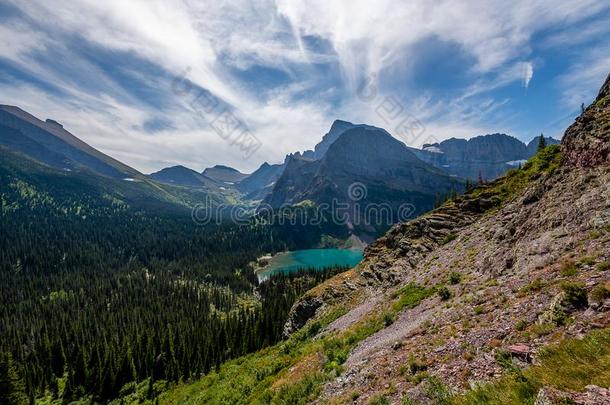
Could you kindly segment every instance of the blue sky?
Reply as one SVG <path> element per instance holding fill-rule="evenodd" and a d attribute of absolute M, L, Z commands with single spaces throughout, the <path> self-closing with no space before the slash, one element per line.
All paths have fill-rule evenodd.
<path fill-rule="evenodd" d="M 541 132 L 558 138 L 578 114 L 581 103 L 590 104 L 610 69 L 610 3 L 598 0 L 562 1 L 555 0 L 405 1 L 378 0 L 232 1 L 81 0 L 69 2 L 57 0 L 3 0 L 0 4 L 0 103 L 19 106 L 42 118 L 52 117 L 90 144 L 146 173 L 179 163 L 199 170 L 215 164 L 227 164 L 249 172 L 265 161 L 278 162 L 289 152 L 313 148 L 336 118 L 380 126 L 411 146 L 452 137 L 468 137 L 502 131 L 527 142 Z M 226 111 L 257 144 L 246 153 L 231 136 L 213 124 Z M 412 131 L 400 131 L 402 122 Z"/>

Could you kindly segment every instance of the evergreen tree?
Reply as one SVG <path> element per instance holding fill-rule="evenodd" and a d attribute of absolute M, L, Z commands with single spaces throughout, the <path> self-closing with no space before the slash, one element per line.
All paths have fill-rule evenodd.
<path fill-rule="evenodd" d="M 19 376 L 13 360 L 12 354 L 8 353 L 6 354 L 0 354 L 0 404 L 13 405 L 23 405 L 28 404 L 28 397 L 25 392 L 25 385 L 23 381 Z"/>
<path fill-rule="evenodd" d="M 539 152 L 545 148 L 546 148 L 546 141 L 544 137 L 544 134 L 541 134 L 539 138 L 538 149 Z"/>

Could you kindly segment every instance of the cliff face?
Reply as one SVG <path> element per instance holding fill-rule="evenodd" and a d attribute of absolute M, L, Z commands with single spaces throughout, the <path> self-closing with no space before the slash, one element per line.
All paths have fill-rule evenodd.
<path fill-rule="evenodd" d="M 271 194 L 266 197 L 265 203 L 276 208 L 288 203 L 293 205 L 307 200 L 312 201 L 318 205 L 327 204 L 331 207 L 336 207 L 340 204 L 346 207 L 347 226 L 355 229 L 358 234 L 378 235 L 379 229 L 384 231 L 391 225 L 396 223 L 405 210 L 400 213 L 400 209 L 408 204 L 412 206 L 410 215 L 417 215 L 433 208 L 436 201 L 441 197 L 463 189 L 463 182 L 420 160 L 402 143 L 394 138 L 383 129 L 365 126 L 354 126 L 341 134 L 331 145 L 320 160 L 311 160 L 297 156 L 290 157 L 281 176 L 277 181 Z M 376 212 L 380 217 L 375 217 L 366 209 L 374 204 L 383 204 L 390 212 Z M 350 194 L 356 185 L 361 194 L 355 195 Z"/>
<path fill-rule="evenodd" d="M 598 98 L 566 132 L 561 146 L 547 147 L 520 170 L 445 204 L 439 208 L 412 221 L 396 225 L 384 236 L 367 248 L 363 262 L 354 269 L 329 280 L 306 294 L 293 308 L 284 332 L 289 336 L 302 327 L 317 322 L 327 325 L 316 335 L 325 339 L 350 339 L 339 375 L 331 376 L 323 383 L 318 401 L 366 403 L 375 397 L 384 396 L 389 403 L 399 403 L 407 399 L 423 403 L 435 403 L 431 380 L 445 387 L 447 395 L 458 395 L 479 384 L 499 378 L 507 367 L 524 368 L 532 361 L 537 362 L 541 348 L 566 338 L 583 336 L 594 329 L 610 326 L 610 272 L 610 173 L 607 99 L 610 85 L 607 80 Z M 538 392 L 539 385 L 532 385 L 531 401 L 563 387 L 554 386 L 547 387 Z M 561 393 L 567 398 L 580 398 L 589 394 Z M 567 363 L 553 368 L 584 367 L 578 364 Z"/>
<path fill-rule="evenodd" d="M 489 181 L 501 176 L 511 169 L 517 167 L 525 161 L 535 155 L 538 149 L 539 137 L 535 138 L 526 145 L 514 137 L 504 134 L 497 133 L 474 137 L 468 140 L 452 138 L 438 144 L 428 145 L 422 149 L 411 149 L 421 159 L 456 176 L 476 181 L 480 178 Z M 546 144 L 551 145 L 560 143 L 556 139 L 545 137 Z"/>

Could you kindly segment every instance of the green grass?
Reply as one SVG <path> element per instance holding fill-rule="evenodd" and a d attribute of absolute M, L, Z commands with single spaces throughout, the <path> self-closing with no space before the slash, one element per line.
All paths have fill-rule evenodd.
<path fill-rule="evenodd" d="M 565 277 L 572 277 L 577 275 L 578 273 L 578 269 L 574 261 L 570 259 L 565 259 L 561 265 L 560 270 L 560 274 Z"/>
<path fill-rule="evenodd" d="M 606 271 L 610 270 L 610 261 L 604 261 L 606 262 L 599 263 L 597 266 L 597 270 L 600 271 Z"/>
<path fill-rule="evenodd" d="M 441 242 L 442 245 L 448 244 L 449 243 L 457 238 L 457 234 L 451 233 L 450 233 L 446 235 Z"/>
<path fill-rule="evenodd" d="M 398 301 L 394 303 L 393 307 L 394 311 L 400 311 L 405 308 L 409 309 L 414 308 L 419 305 L 421 301 L 433 295 L 436 289 L 432 288 L 426 288 L 413 283 L 409 283 L 398 291 Z"/>
<path fill-rule="evenodd" d="M 533 157 L 520 169 L 515 169 L 511 170 L 503 177 L 483 187 L 479 187 L 473 190 L 471 194 L 476 197 L 481 197 L 492 198 L 498 201 L 499 205 L 509 200 L 526 188 L 528 184 L 535 180 L 543 173 L 552 173 L 560 167 L 561 159 L 561 149 L 560 145 L 551 145 L 541 150 Z"/>
<path fill-rule="evenodd" d="M 464 396 L 453 397 L 452 404 L 488 404 L 493 405 L 532 404 L 540 387 L 549 386 L 562 390 L 583 391 L 586 385 L 593 384 L 605 387 L 610 386 L 610 328 L 602 331 L 596 331 L 589 333 L 583 340 L 573 339 L 565 340 L 557 345 L 549 347 L 541 351 L 538 356 L 539 363 L 523 371 L 515 371 L 504 376 L 492 383 L 486 384 L 468 392 Z"/>

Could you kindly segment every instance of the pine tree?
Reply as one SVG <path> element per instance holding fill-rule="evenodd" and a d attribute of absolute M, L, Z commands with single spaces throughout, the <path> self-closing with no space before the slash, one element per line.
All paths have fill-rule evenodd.
<path fill-rule="evenodd" d="M 10 353 L 6 354 L 0 354 L 0 404 L 15 405 L 28 404 L 28 398 L 25 392 L 25 385 L 23 381 L 19 376 L 13 361 L 12 355 Z"/>
<path fill-rule="evenodd" d="M 546 148 L 546 141 L 544 137 L 544 134 L 541 134 L 539 138 L 538 149 L 538 151 L 540 151 Z"/>

